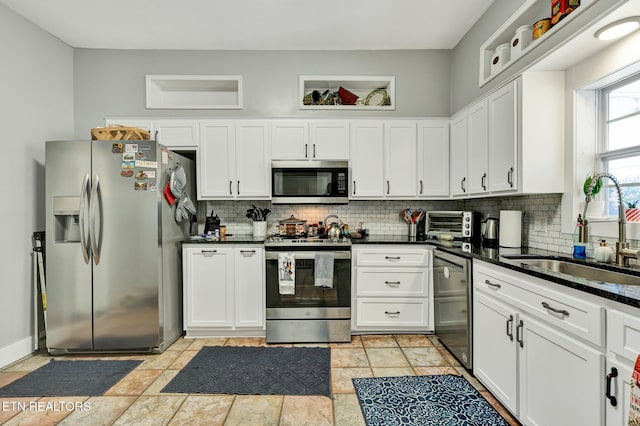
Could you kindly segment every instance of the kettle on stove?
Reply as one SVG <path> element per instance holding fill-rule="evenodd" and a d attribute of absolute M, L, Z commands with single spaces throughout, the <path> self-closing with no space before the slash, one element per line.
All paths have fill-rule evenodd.
<path fill-rule="evenodd" d="M 482 240 L 483 246 L 490 247 L 497 247 L 498 243 L 499 229 L 499 218 L 487 217 L 482 222 L 483 227 L 482 236 Z"/>
<path fill-rule="evenodd" d="M 333 221 L 330 225 L 328 221 L 331 218 L 340 219 L 335 215 L 328 215 L 324 220 L 325 226 L 326 224 L 325 231 L 325 235 L 330 239 L 336 240 L 341 237 L 343 232 L 342 227 L 338 222 Z"/>

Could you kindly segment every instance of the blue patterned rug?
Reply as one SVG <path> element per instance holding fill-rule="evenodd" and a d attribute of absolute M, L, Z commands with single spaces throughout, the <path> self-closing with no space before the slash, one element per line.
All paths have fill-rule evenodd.
<path fill-rule="evenodd" d="M 453 375 L 434 375 L 428 376 L 387 377 L 375 378 L 352 378 L 367 425 L 390 425 L 477 426 L 508 426 L 508 424 L 498 413 L 473 387 L 464 377 Z"/>

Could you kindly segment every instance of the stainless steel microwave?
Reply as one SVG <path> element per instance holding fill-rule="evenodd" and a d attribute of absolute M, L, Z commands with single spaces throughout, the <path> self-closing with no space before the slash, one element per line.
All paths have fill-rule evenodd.
<path fill-rule="evenodd" d="M 271 169 L 272 173 L 272 203 L 277 204 L 348 204 L 348 161 L 273 161 Z"/>

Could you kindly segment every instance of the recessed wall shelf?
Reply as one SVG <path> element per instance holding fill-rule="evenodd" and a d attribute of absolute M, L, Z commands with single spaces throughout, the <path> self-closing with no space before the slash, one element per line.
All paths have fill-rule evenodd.
<path fill-rule="evenodd" d="M 493 34 L 480 48 L 479 73 L 479 84 L 481 87 L 503 72 L 516 62 L 523 58 L 531 51 L 544 44 L 550 35 L 582 13 L 598 0 L 582 0 L 581 5 L 541 36 L 537 39 L 529 42 L 528 46 L 524 48 L 519 56 L 512 58 L 502 66 L 503 67 L 492 72 L 491 67 L 493 56 L 496 49 L 499 45 L 506 43 L 511 47 L 511 42 L 518 28 L 525 25 L 531 26 L 540 19 L 549 18 L 551 14 L 551 2 L 548 0 L 526 0 L 522 6 L 499 28 Z"/>
<path fill-rule="evenodd" d="M 299 109 L 357 110 L 395 110 L 395 76 L 300 76 L 299 83 Z M 312 93 L 316 90 L 321 94 L 327 91 L 332 92 L 336 92 L 342 87 L 352 94 L 358 97 L 356 105 L 332 104 L 305 104 L 305 97 L 310 98 Z"/>
<path fill-rule="evenodd" d="M 236 75 L 146 75 L 146 109 L 242 109 L 242 76 Z"/>

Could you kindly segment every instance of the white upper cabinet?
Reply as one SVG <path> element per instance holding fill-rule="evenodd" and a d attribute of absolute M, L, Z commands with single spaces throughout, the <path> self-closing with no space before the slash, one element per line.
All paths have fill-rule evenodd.
<path fill-rule="evenodd" d="M 467 113 L 467 138 L 468 162 L 467 166 L 468 172 L 468 194 L 482 194 L 488 191 L 489 138 L 488 125 L 488 115 L 487 100 L 484 99 L 471 107 Z"/>
<path fill-rule="evenodd" d="M 517 185 L 517 118 L 517 87 L 518 81 L 516 80 L 502 87 L 491 95 L 488 100 L 489 112 L 489 134 L 490 178 L 490 191 L 517 191 Z"/>
<path fill-rule="evenodd" d="M 271 190 L 270 155 L 271 149 L 269 127 L 269 122 L 264 120 L 247 120 L 236 122 L 236 149 L 235 154 L 236 166 L 236 198 L 260 199 L 270 198 Z"/>
<path fill-rule="evenodd" d="M 451 122 L 450 137 L 450 194 L 453 196 L 462 196 L 467 195 L 468 188 L 467 169 L 467 120 L 466 113 L 462 112 L 452 118 Z"/>
<path fill-rule="evenodd" d="M 307 121 L 293 120 L 273 120 L 271 123 L 271 129 L 272 151 L 271 156 L 273 160 L 305 160 L 310 159 L 309 144 L 309 125 Z"/>
<path fill-rule="evenodd" d="M 384 194 L 383 190 L 384 170 L 384 155 L 383 142 L 384 138 L 383 125 L 381 121 L 372 120 L 370 121 L 352 121 L 350 127 L 350 171 L 351 180 L 350 199 L 375 199 L 382 198 Z"/>
<path fill-rule="evenodd" d="M 417 193 L 419 198 L 440 198 L 449 196 L 449 120 L 424 120 L 417 123 L 417 154 L 418 164 L 417 168 L 418 178 L 418 182 Z"/>
<path fill-rule="evenodd" d="M 385 170 L 384 195 L 388 198 L 413 198 L 416 196 L 417 168 L 416 156 L 417 146 L 417 123 L 414 121 L 397 120 L 399 121 L 386 121 L 384 124 L 384 148 Z"/>
<path fill-rule="evenodd" d="M 343 120 L 314 120 L 310 122 L 310 158 L 316 160 L 349 160 L 349 121 Z"/>
<path fill-rule="evenodd" d="M 172 150 L 197 150 L 199 143 L 199 124 L 198 120 L 155 120 L 155 139 L 163 145 Z"/>

